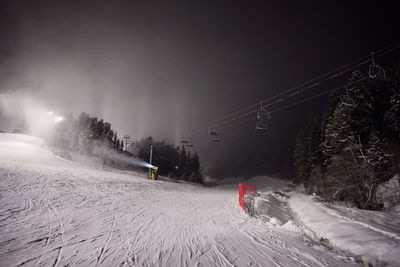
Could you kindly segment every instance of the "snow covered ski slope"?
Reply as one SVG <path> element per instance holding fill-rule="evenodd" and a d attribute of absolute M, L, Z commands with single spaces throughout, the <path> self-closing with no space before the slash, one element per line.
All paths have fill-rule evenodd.
<path fill-rule="evenodd" d="M 292 230 L 287 225 L 273 226 L 245 215 L 238 204 L 237 188 L 223 187 L 211 188 L 179 183 L 148 180 L 136 173 L 98 169 L 66 160 L 53 155 L 39 139 L 22 135 L 0 134 L 0 266 L 206 266 L 355 266 L 355 262 L 305 238 L 299 231 Z"/>

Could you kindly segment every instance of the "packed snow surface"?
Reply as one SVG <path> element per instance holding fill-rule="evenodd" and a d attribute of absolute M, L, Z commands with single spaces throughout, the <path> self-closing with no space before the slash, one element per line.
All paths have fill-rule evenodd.
<path fill-rule="evenodd" d="M 304 226 L 304 230 L 316 238 L 323 239 L 331 245 L 339 249 L 350 252 L 362 258 L 363 262 L 372 264 L 376 266 L 384 263 L 390 266 L 400 266 L 400 217 L 394 213 L 360 210 L 338 206 L 330 205 L 313 200 L 313 197 L 299 194 L 293 194 L 289 201 L 290 207 L 295 211 L 298 221 Z"/>
<path fill-rule="evenodd" d="M 282 226 L 275 226 L 247 216 L 238 205 L 237 182 L 213 187 L 204 187 L 190 184 L 148 180 L 140 173 L 104 169 L 69 161 L 53 155 L 40 139 L 23 135 L 0 134 L 0 266 L 173 266 L 353 266 L 358 264 L 349 258 L 308 239 L 290 221 Z M 258 178 L 261 182 L 270 181 L 272 186 L 285 188 L 286 184 L 266 177 Z"/>

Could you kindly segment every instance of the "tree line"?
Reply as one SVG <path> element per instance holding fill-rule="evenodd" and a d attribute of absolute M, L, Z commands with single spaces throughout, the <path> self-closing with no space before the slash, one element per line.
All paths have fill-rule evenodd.
<path fill-rule="evenodd" d="M 159 171 L 160 175 L 168 176 L 174 179 L 180 179 L 193 182 L 202 183 L 202 175 L 199 157 L 197 153 L 192 154 L 188 151 L 186 151 L 185 146 L 181 146 L 181 147 L 170 144 L 164 141 L 154 141 L 152 137 L 147 137 L 135 142 L 134 149 L 134 154 L 141 159 L 148 162 L 150 157 L 150 149 L 152 145 L 152 164 L 159 167 Z"/>
<path fill-rule="evenodd" d="M 152 144 L 153 150 L 152 164 L 159 167 L 159 174 L 168 176 L 174 179 L 181 179 L 199 183 L 202 183 L 202 177 L 200 163 L 197 153 L 192 154 L 186 151 L 185 147 L 175 146 L 164 141 L 154 141 L 152 137 L 144 138 L 130 144 L 125 144 L 122 138 L 119 138 L 117 131 L 112 128 L 110 123 L 92 116 L 83 112 L 76 120 L 71 114 L 65 115 L 63 121 L 58 124 L 53 140 L 53 144 L 56 149 L 58 154 L 64 157 L 70 158 L 68 152 L 72 152 L 99 157 L 103 160 L 102 164 L 122 168 L 132 168 L 135 166 L 128 166 L 127 161 L 118 160 L 122 157 L 115 157 L 116 152 L 128 157 L 137 157 L 148 163 L 150 156 L 150 147 Z"/>
<path fill-rule="evenodd" d="M 310 115 L 307 126 L 299 131 L 296 140 L 294 156 L 295 182 L 303 185 L 308 193 L 315 193 L 328 200 L 351 201 L 359 208 L 368 209 L 379 209 L 383 206 L 378 203 L 375 192 L 378 186 L 400 173 L 400 67 L 396 66 L 386 73 L 390 80 L 373 79 L 359 71 L 353 73 L 347 84 L 350 98 L 340 98 L 337 93 L 330 96 L 325 112 L 321 115 Z"/>
<path fill-rule="evenodd" d="M 65 114 L 63 121 L 58 124 L 53 140 L 54 145 L 62 149 L 62 151 L 71 151 L 78 152 L 82 154 L 93 155 L 95 148 L 102 145 L 117 151 L 123 151 L 123 140 L 118 137 L 117 131 L 113 130 L 110 123 L 96 117 L 90 117 L 88 113 L 82 112 L 77 120 L 70 114 Z"/>

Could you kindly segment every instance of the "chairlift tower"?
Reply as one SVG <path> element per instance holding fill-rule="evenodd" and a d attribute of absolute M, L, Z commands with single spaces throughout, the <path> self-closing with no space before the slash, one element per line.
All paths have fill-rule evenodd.
<path fill-rule="evenodd" d="M 153 147 L 151 143 L 150 148 L 150 155 L 149 164 L 152 165 L 152 147 Z M 149 176 L 151 179 L 151 173 L 152 169 L 150 166 L 149 171 Z"/>
<path fill-rule="evenodd" d="M 128 146 L 131 142 L 130 141 L 130 136 L 128 135 L 124 135 L 123 140 L 124 138 L 124 149 L 122 150 L 127 151 L 128 147 Z"/>

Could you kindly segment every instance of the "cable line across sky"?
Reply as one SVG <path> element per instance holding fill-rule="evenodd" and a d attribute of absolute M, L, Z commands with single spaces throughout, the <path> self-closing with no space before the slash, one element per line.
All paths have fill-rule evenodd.
<path fill-rule="evenodd" d="M 369 76 L 371 77 L 371 67 L 383 72 L 385 76 L 384 69 L 375 64 L 375 60 L 399 48 L 400 48 L 400 42 L 397 42 L 374 52 L 367 56 L 362 57 L 344 65 L 336 68 L 332 70 L 275 95 L 261 100 L 256 103 L 227 114 L 216 119 L 194 130 L 190 131 L 183 135 L 182 140 L 191 139 L 193 135 L 195 135 L 203 131 L 209 131 L 208 134 L 213 135 L 219 135 L 219 131 L 240 124 L 257 119 L 257 124 L 262 131 L 264 126 L 266 131 L 266 121 L 270 119 L 270 114 L 283 110 L 296 105 L 304 103 L 311 100 L 345 88 L 345 85 L 340 86 L 326 91 L 317 92 L 310 96 L 276 108 L 274 110 L 269 108 L 280 103 L 298 96 L 311 89 L 316 88 L 329 81 L 358 68 L 370 62 Z"/>

